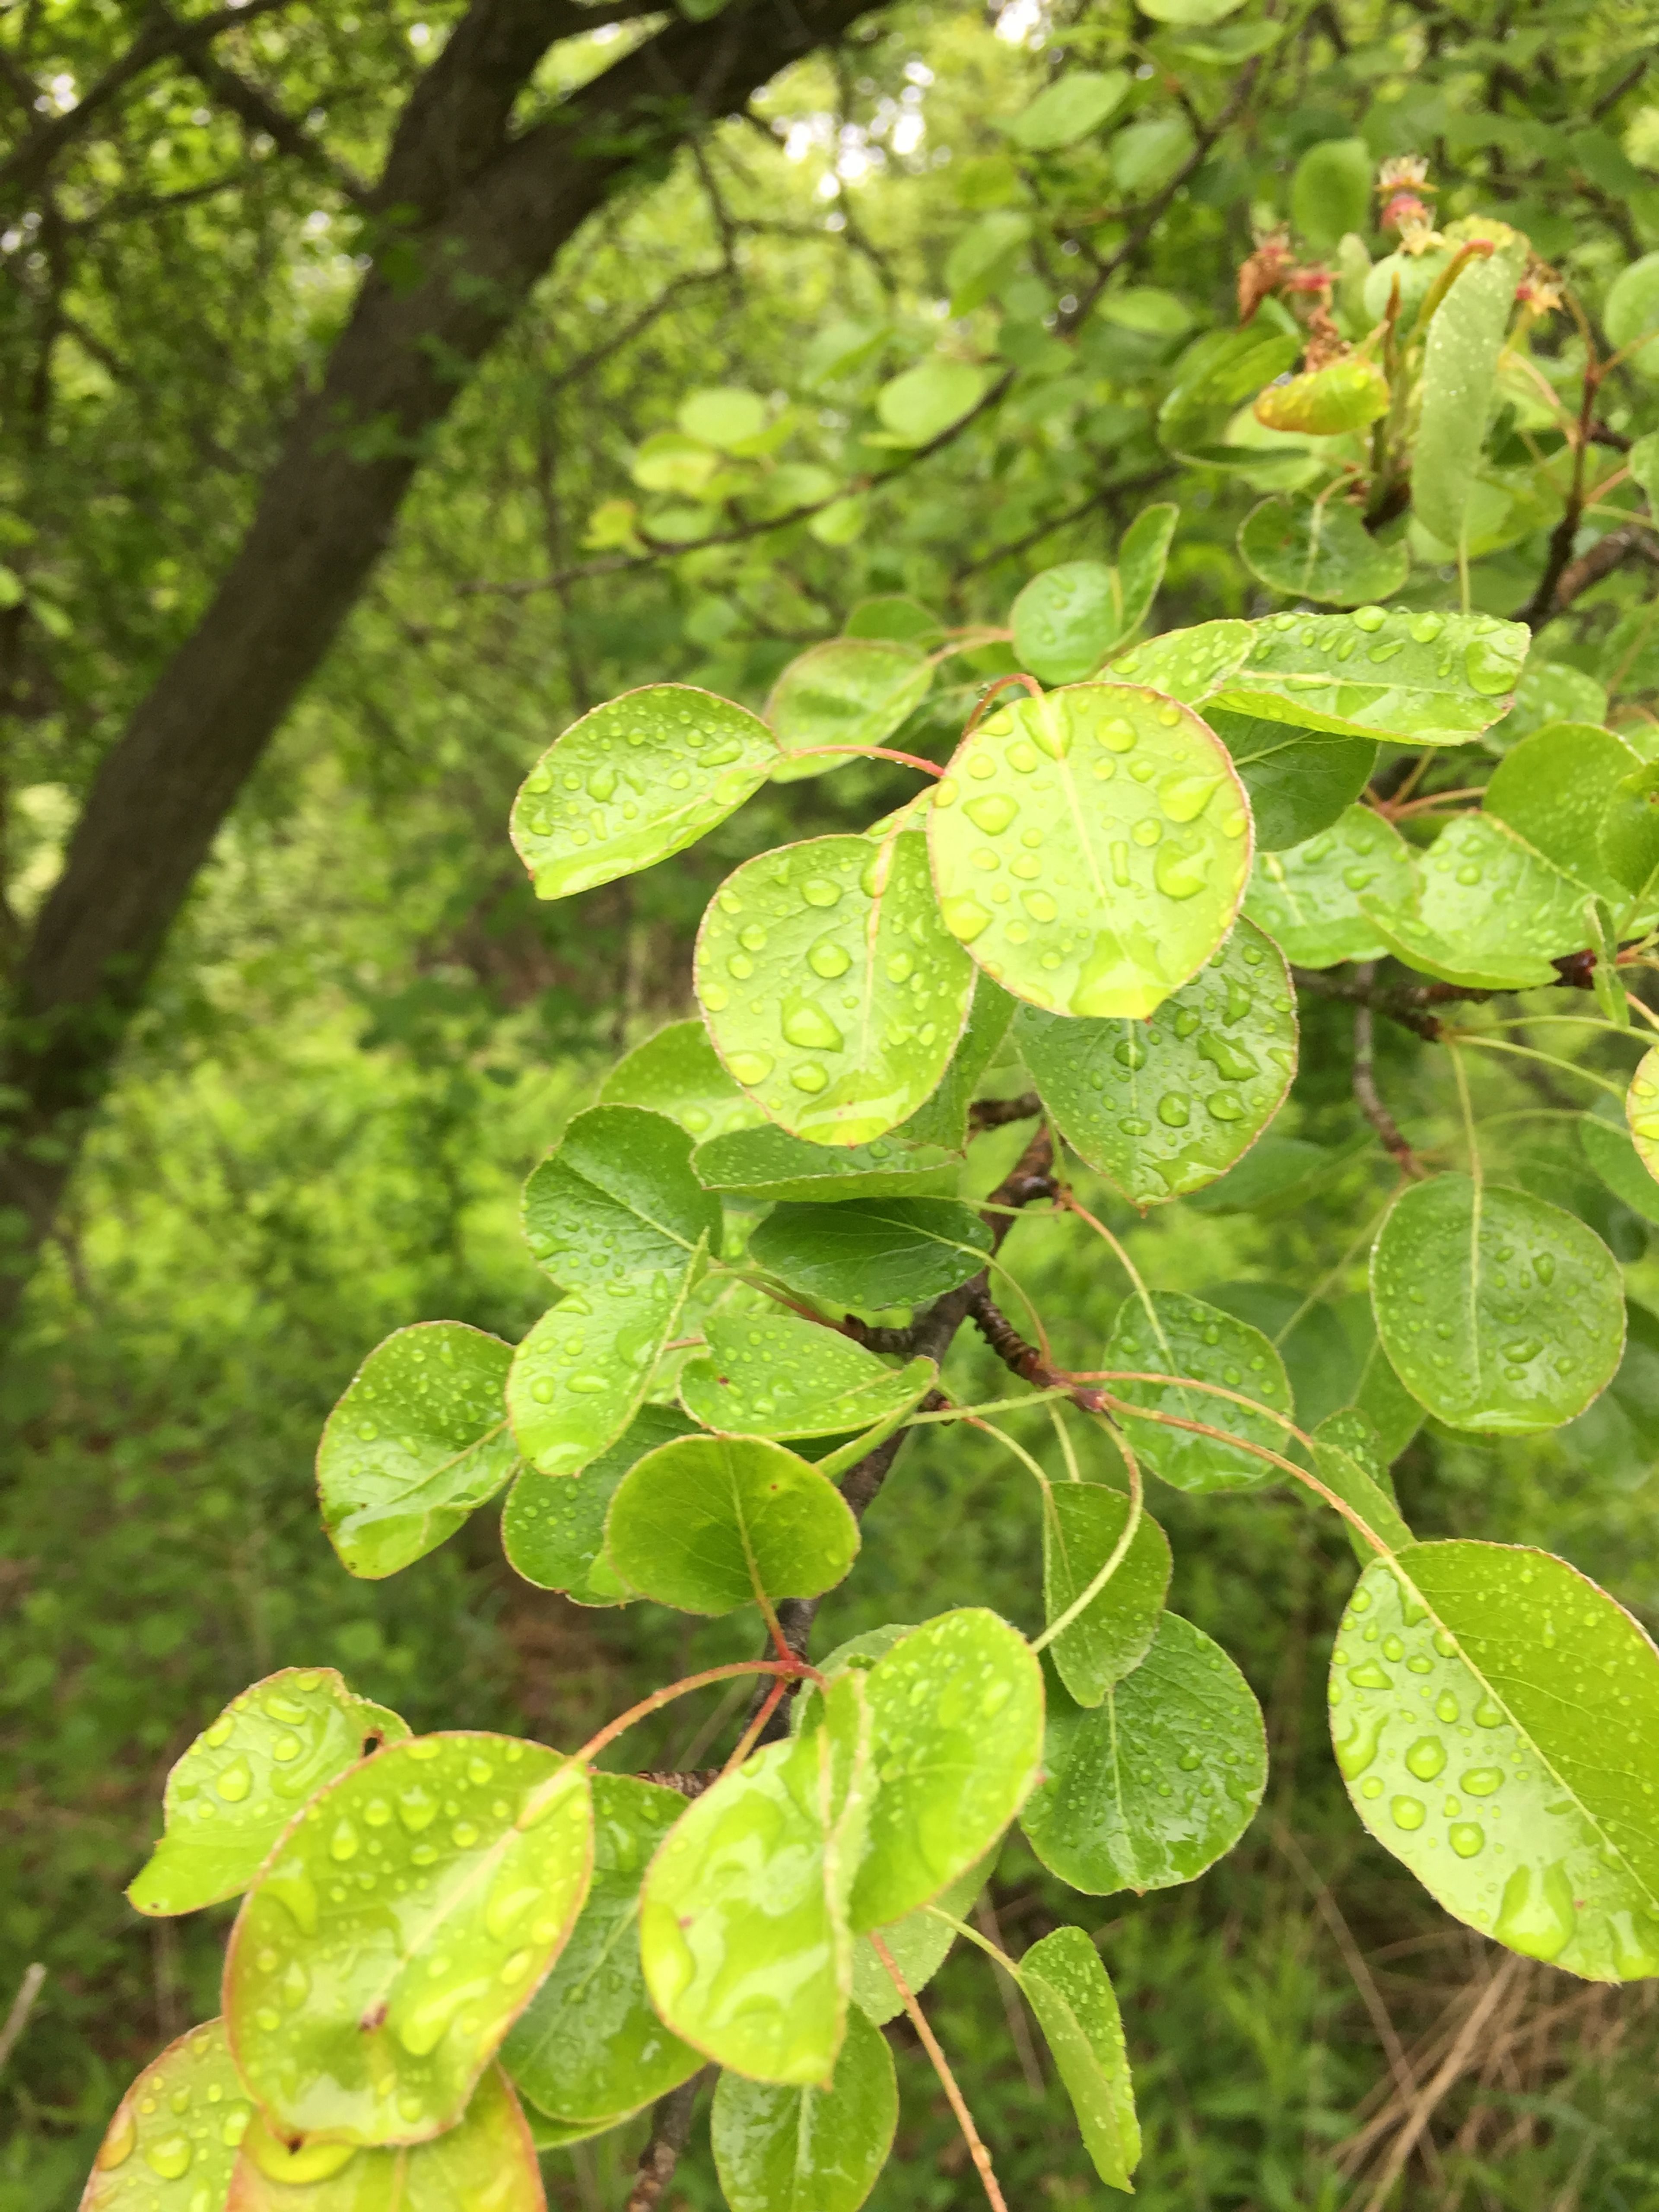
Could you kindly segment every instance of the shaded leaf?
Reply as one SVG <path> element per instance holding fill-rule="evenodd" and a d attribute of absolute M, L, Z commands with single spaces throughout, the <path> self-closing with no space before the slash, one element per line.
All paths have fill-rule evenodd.
<path fill-rule="evenodd" d="M 921 1358 L 896 1369 L 838 1331 L 788 1315 L 769 1312 L 714 1315 L 707 1327 L 708 1357 L 688 1364 L 681 1377 L 681 1401 L 704 1426 L 728 1434 L 784 1437 L 834 1436 L 870 1425 L 913 1405 L 937 1378 L 935 1363 Z"/>
<path fill-rule="evenodd" d="M 1212 701 L 1205 702 L 1204 714 L 1226 746 L 1248 793 L 1255 822 L 1257 852 L 1281 851 L 1304 843 L 1340 817 L 1363 790 L 1376 764 L 1376 744 L 1365 738 L 1332 736 L 1217 708 Z"/>
<path fill-rule="evenodd" d="M 765 1117 L 726 1072 L 700 1018 L 671 1024 L 629 1053 L 613 1066 L 599 1088 L 601 1103 L 641 1107 L 671 1117 L 696 1141 L 760 1124 Z"/>
<path fill-rule="evenodd" d="M 1605 1119 L 1601 1107 L 1582 1116 L 1577 1126 L 1580 1146 L 1597 1176 L 1622 1204 L 1649 1221 L 1659 1225 L 1659 1185 L 1626 1127 L 1613 1118 L 1618 1109 L 1609 1099 Z"/>
<path fill-rule="evenodd" d="M 1328 1416 L 1314 1431 L 1314 1466 L 1318 1477 L 1362 1517 L 1375 1534 L 1392 1550 L 1397 1550 L 1414 1540 L 1401 1514 L 1377 1432 L 1368 1417 L 1358 1408 L 1347 1408 Z M 1345 1523 L 1345 1531 L 1362 1567 L 1369 1565 L 1376 1554 L 1358 1532 Z"/>
<path fill-rule="evenodd" d="M 961 1158 L 955 1151 L 933 1143 L 912 1143 L 897 1137 L 881 1138 L 860 1146 L 842 1148 L 817 1145 L 773 1127 L 731 1133 L 699 1146 L 693 1156 L 693 1169 L 706 1188 L 760 1200 L 799 1201 L 954 1193 L 960 1177 Z"/>
<path fill-rule="evenodd" d="M 1293 596 L 1348 606 L 1386 599 L 1403 587 L 1410 571 L 1410 555 L 1404 539 L 1384 545 L 1368 532 L 1357 509 L 1341 499 L 1300 500 L 1280 496 L 1265 501 L 1252 512 L 1240 529 L 1237 549 L 1249 568 L 1273 588 Z"/>
<path fill-rule="evenodd" d="M 1017 1002 L 981 970 L 975 969 L 974 991 L 966 1026 L 954 1054 L 936 1091 L 894 1133 L 912 1144 L 938 1146 L 958 1152 L 966 1146 L 969 1109 L 1007 1031 Z"/>
<path fill-rule="evenodd" d="M 1534 655 L 1529 658 L 1516 684 L 1514 707 L 1485 733 L 1482 742 L 1488 750 L 1499 752 L 1527 735 L 1560 720 L 1600 725 L 1607 720 L 1607 689 L 1592 677 L 1568 665 L 1541 660 Z"/>
<path fill-rule="evenodd" d="M 955 1200 L 921 1198 L 780 1206 L 754 1231 L 748 1247 L 750 1259 L 792 1288 L 825 1301 L 872 1311 L 893 1305 L 915 1306 L 967 1282 L 982 1269 L 991 1248 L 991 1231 L 975 1208 Z"/>
<path fill-rule="evenodd" d="M 1093 1943 L 1081 1928 L 1061 1926 L 1029 1948 L 1018 1962 L 1018 1983 L 1036 2016 L 1072 2103 L 1085 2147 L 1099 2178 L 1113 2188 L 1132 2192 L 1131 2177 L 1139 2160 L 1141 2141 L 1128 2059 L 1116 1996 Z"/>
<path fill-rule="evenodd" d="M 914 1996 L 936 1974 L 957 1940 L 956 1931 L 927 1905 L 880 1929 L 880 1938 Z M 852 1996 L 854 2005 L 877 2027 L 882 2026 L 904 2010 L 903 2002 L 866 1934 L 854 1939 Z M 936 1902 L 940 1911 L 957 1919 L 968 1915 L 994 1872 L 999 1842 L 988 1854 L 939 1893 Z"/>
<path fill-rule="evenodd" d="M 876 746 L 886 744 L 932 688 L 934 670 L 927 654 L 915 645 L 896 641 L 842 637 L 815 645 L 787 665 L 774 685 L 764 712 L 785 757 L 772 780 L 782 783 L 818 775 L 846 764 L 852 757 L 792 757 L 819 746 Z"/>
<path fill-rule="evenodd" d="M 1346 233 L 1363 234 L 1370 229 L 1373 155 L 1366 141 L 1358 137 L 1325 140 L 1309 147 L 1298 161 L 1291 179 L 1290 203 L 1292 224 L 1301 239 L 1316 253 L 1334 249 Z"/>
<path fill-rule="evenodd" d="M 543 1270 L 564 1288 L 603 1292 L 629 1277 L 670 1277 L 684 1272 L 701 1249 L 718 1252 L 721 1230 L 721 1209 L 690 1169 L 692 1138 L 676 1121 L 635 1106 L 599 1105 L 575 1116 L 558 1146 L 532 1172 L 523 1190 L 522 1217 L 526 1241 Z"/>
<path fill-rule="evenodd" d="M 1014 652 L 1019 665 L 1047 684 L 1069 684 L 1092 674 L 1122 631 L 1120 589 L 1115 570 L 1104 562 L 1080 560 L 1063 563 L 1036 574 L 1020 592 L 1011 611 Z"/>
<path fill-rule="evenodd" d="M 137 1911 L 155 1915 L 177 1914 L 236 1895 L 246 1888 L 295 1814 L 318 1790 L 358 1762 L 376 1742 L 397 1742 L 409 1736 L 408 1725 L 395 1713 L 355 1695 L 335 1670 L 288 1668 L 269 1676 L 234 1698 L 171 1768 L 164 1795 L 166 1833 L 126 1893 Z"/>
<path fill-rule="evenodd" d="M 1081 1705 L 1097 1705 L 1109 1687 L 1139 1664 L 1152 1641 L 1168 1590 L 1172 1563 L 1168 1540 L 1156 1521 L 1144 1511 L 1133 1538 L 1108 1585 L 1050 1647 L 1056 1668 L 1071 1694 Z M 1102 1485 L 1067 1482 L 1053 1486 L 1043 1499 L 1044 1620 L 1051 1622 L 1063 1614 L 1090 1584 L 1121 1539 L 1127 1519 L 1130 1502 L 1122 1493 Z"/>
<path fill-rule="evenodd" d="M 179 2037 L 140 2073 L 119 2103 L 101 2141 L 80 2206 L 83 2212 L 220 2212 L 253 2111 L 231 2057 L 223 2021 L 216 2019 Z"/>
<path fill-rule="evenodd" d="M 765 723 L 747 709 L 690 685 L 660 684 L 631 692 L 596 708 L 567 730 L 532 769 L 514 804 L 512 839 L 542 899 L 564 897 L 639 871 L 684 849 L 736 810 L 764 782 L 777 763 L 777 744 Z"/>
<path fill-rule="evenodd" d="M 1178 1293 L 1156 1293 L 1151 1297 L 1152 1314 L 1138 1297 L 1124 1301 L 1107 1348 L 1106 1364 L 1110 1370 L 1185 1376 L 1235 1392 L 1288 1417 L 1292 1395 L 1279 1352 L 1261 1331 L 1206 1302 Z M 1281 1471 L 1256 1454 L 1208 1437 L 1126 1414 L 1121 1417 L 1128 1441 L 1146 1468 L 1177 1488 L 1198 1492 L 1257 1488 L 1281 1479 Z M 1113 1395 L 1137 1407 L 1207 1426 L 1285 1456 L 1286 1431 L 1283 1422 L 1219 1395 L 1158 1382 L 1118 1381 L 1106 1385 Z"/>
<path fill-rule="evenodd" d="M 679 1437 L 695 1433 L 695 1425 L 676 1406 L 648 1405 L 642 1407 L 621 1437 L 573 1476 L 549 1478 L 532 1468 L 521 1471 L 509 1493 L 502 1516 L 502 1543 L 507 1561 L 518 1574 L 538 1587 L 562 1591 L 579 1605 L 605 1607 L 627 1603 L 631 1593 L 617 1577 L 605 1553 L 605 1521 L 611 1501 L 623 1476 L 645 1454 Z"/>
<path fill-rule="evenodd" d="M 1380 958 L 1388 948 L 1359 903 L 1363 896 L 1386 910 L 1407 904 L 1416 890 L 1411 852 L 1393 826 L 1370 807 L 1352 805 L 1313 837 L 1287 849 L 1259 853 L 1245 902 L 1246 915 L 1272 938 L 1288 960 L 1302 966 L 1322 969 L 1346 961 Z"/>
<path fill-rule="evenodd" d="M 1615 349 L 1632 348 L 1628 365 L 1644 378 L 1659 377 L 1659 344 L 1638 343 L 1647 332 L 1659 333 L 1659 252 L 1649 252 L 1623 268 L 1609 285 L 1601 318 L 1608 337 Z"/>
<path fill-rule="evenodd" d="M 1494 392 L 1498 359 L 1528 251 L 1525 239 L 1510 231 L 1488 256 L 1473 260 L 1459 271 L 1430 321 L 1423 360 L 1420 405 L 1411 475 L 1413 513 L 1430 534 L 1454 550 L 1462 535 L 1481 452 L 1482 434 Z"/>
<path fill-rule="evenodd" d="M 1598 842 L 1603 820 L 1626 779 L 1641 772 L 1636 755 L 1611 731 L 1584 724 L 1557 724 L 1537 732 L 1512 746 L 1494 770 L 1482 801 L 1484 813 L 1503 823 L 1571 878 L 1614 901 L 1620 901 L 1621 881 L 1602 866 Z"/>
<path fill-rule="evenodd" d="M 855 2007 L 848 2015 L 845 2037 L 828 2087 L 787 2087 L 749 2081 L 730 2071 L 722 2073 L 716 2086 L 711 2123 L 713 2150 L 720 2186 L 731 2212 L 854 2212 L 864 2203 L 890 2152 L 899 2111 L 892 2054 L 879 2033 Z"/>
<path fill-rule="evenodd" d="M 538 1322 L 514 1352 L 507 1382 L 507 1406 L 518 1449 L 543 1475 L 568 1476 L 586 1467 L 619 1438 L 640 1409 L 664 1347 L 673 1335 L 696 1262 L 675 1276 L 632 1280 L 610 1292 L 572 1292 Z"/>
<path fill-rule="evenodd" d="M 1243 328 L 1206 332 L 1188 347 L 1176 363 L 1171 388 L 1160 406 L 1158 419 L 1158 434 L 1167 447 L 1191 455 L 1221 437 L 1235 411 L 1293 364 L 1301 351 L 1301 338 L 1258 321 Z"/>

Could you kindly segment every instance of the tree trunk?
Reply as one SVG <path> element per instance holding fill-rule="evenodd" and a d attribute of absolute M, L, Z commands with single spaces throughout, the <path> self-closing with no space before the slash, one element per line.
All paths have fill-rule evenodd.
<path fill-rule="evenodd" d="M 555 0 L 477 0 L 406 108 L 374 198 L 396 235 L 368 274 L 319 390 L 300 405 L 244 541 L 208 609 L 105 759 L 18 968 L 0 1086 L 7 1116 L 0 1156 L 0 1201 L 16 1210 L 13 1246 L 0 1268 L 0 1332 L 7 1328 L 68 1181 L 87 1125 L 169 930 L 230 809 L 301 689 L 317 669 L 389 540 L 401 502 L 434 431 L 559 251 L 610 192 L 662 161 L 706 123 L 737 108 L 783 66 L 876 9 L 873 0 L 738 0 L 708 22 L 675 21 L 516 140 L 507 136 L 511 108 L 549 44 L 592 18 Z"/>

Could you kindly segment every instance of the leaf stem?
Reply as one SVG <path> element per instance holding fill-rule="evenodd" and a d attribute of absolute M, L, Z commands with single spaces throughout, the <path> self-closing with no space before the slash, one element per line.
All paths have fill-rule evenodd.
<path fill-rule="evenodd" d="M 913 2026 L 933 2067 L 955 2116 L 994 2212 L 1008 2212 L 1007 2205 L 994 2176 L 990 2153 L 980 2137 L 969 2110 L 936 2037 L 878 1931 L 871 1930 L 867 1938 L 900 1996 Z"/>
<path fill-rule="evenodd" d="M 940 765 L 906 751 L 882 746 L 836 744 L 790 749 L 783 757 L 787 762 L 826 756 L 838 756 L 888 760 L 915 769 L 938 779 L 944 775 L 945 770 Z"/>
<path fill-rule="evenodd" d="M 571 1764 L 590 1765 L 598 1753 L 638 1722 L 683 1696 L 716 1681 L 758 1674 L 770 1674 L 784 1680 L 810 1680 L 823 1687 L 823 1677 L 806 1662 L 792 1657 L 787 1660 L 763 1660 L 732 1662 L 700 1672 L 659 1689 L 610 1722 L 571 1756 Z"/>
<path fill-rule="evenodd" d="M 1454 1047 L 1471 1045 L 1534 1060 L 1559 1069 L 1599 1087 L 1622 1101 L 1626 1094 L 1625 1088 L 1607 1078 L 1558 1056 L 1473 1031 L 1446 1030 L 1443 1041 Z M 1473 1148 L 1473 1125 L 1470 1120 L 1465 1079 L 1457 1067 L 1456 1053 L 1453 1052 L 1453 1061 L 1464 1104 L 1465 1121 L 1471 1132 L 1470 1142 Z M 1479 1176 L 1479 1170 L 1472 1168 L 1471 1172 Z"/>
<path fill-rule="evenodd" d="M 1000 1428 L 975 1417 L 969 1417 L 968 1425 L 994 1437 L 1021 1462 L 1037 1481 L 1046 1501 L 1051 1492 L 1052 1486 L 1045 1472 L 1031 1453 Z"/>
<path fill-rule="evenodd" d="M 939 1920 L 975 1945 L 1006 1972 L 1018 1984 L 1020 1977 L 1017 1962 L 975 1928 L 936 1905 L 930 1905 L 924 1908 L 930 1916 Z"/>
<path fill-rule="evenodd" d="M 1129 1479 L 1129 1511 L 1123 1528 L 1110 1553 L 1090 1583 L 1057 1618 L 1031 1644 L 1032 1651 L 1039 1652 L 1057 1639 L 1097 1599 L 1117 1571 L 1139 1531 L 1144 1508 L 1144 1484 L 1138 1460 L 1122 1436 L 1115 1432 L 1115 1439 L 1127 1463 Z"/>
<path fill-rule="evenodd" d="M 1023 1397 L 999 1399 L 963 1407 L 951 1405 L 941 1409 L 916 1413 L 908 1419 L 905 1426 L 945 1423 L 992 1412 L 1024 1409 L 1070 1395 L 1066 1385 L 1056 1384 L 1048 1389 L 1034 1391 Z"/>

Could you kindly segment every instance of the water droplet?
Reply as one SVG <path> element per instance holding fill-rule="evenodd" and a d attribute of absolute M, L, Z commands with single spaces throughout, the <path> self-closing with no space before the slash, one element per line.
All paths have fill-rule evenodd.
<path fill-rule="evenodd" d="M 1383 1638 L 1381 1649 L 1385 1658 L 1397 1664 L 1405 1656 L 1405 1646 L 1403 1641 L 1397 1634 L 1391 1633 Z"/>
<path fill-rule="evenodd" d="M 206 1744 L 216 1748 L 228 1740 L 234 1727 L 234 1719 L 228 1715 L 222 1715 L 204 1731 L 204 1740 Z"/>
<path fill-rule="evenodd" d="M 1382 628 L 1387 618 L 1385 611 L 1382 607 L 1372 605 L 1360 607 L 1353 611 L 1351 619 L 1355 627 L 1366 633 L 1374 633 Z"/>
<path fill-rule="evenodd" d="M 1115 1048 L 1114 1057 L 1119 1064 L 1133 1072 L 1145 1065 L 1149 1056 L 1150 1048 L 1139 1028 L 1132 1028 Z"/>
<path fill-rule="evenodd" d="M 349 1820 L 343 1816 L 337 1822 L 331 1836 L 329 1846 L 331 1858 L 343 1863 L 355 1856 L 360 1847 L 360 1840 L 354 1826 Z"/>
<path fill-rule="evenodd" d="M 817 940 L 808 951 L 807 961 L 813 972 L 824 980 L 834 980 L 845 974 L 852 964 L 852 956 L 841 943 L 830 938 L 823 938 Z"/>
<path fill-rule="evenodd" d="M 1577 1932 L 1571 1883 L 1564 1867 L 1555 1863 L 1540 1870 L 1526 1866 L 1516 1867 L 1506 1881 L 1493 1934 L 1499 1942 L 1524 1954 L 1547 1961 L 1556 1959 Z"/>
<path fill-rule="evenodd" d="M 1495 1766 L 1469 1770 L 1462 1776 L 1459 1787 L 1467 1794 L 1480 1796 L 1491 1796 L 1501 1787 L 1505 1778 L 1503 1770 Z"/>
<path fill-rule="evenodd" d="M 143 2155 L 145 2162 L 163 2180 L 179 2180 L 187 2172 L 193 2160 L 193 2150 L 188 2138 L 180 2132 L 160 2139 L 146 2147 Z"/>
<path fill-rule="evenodd" d="M 1041 923 L 1048 923 L 1055 920 L 1059 911 L 1056 902 L 1049 894 L 1042 890 L 1026 890 L 1021 894 L 1021 902 L 1034 920 Z"/>
<path fill-rule="evenodd" d="M 1448 1829 L 1448 1840 L 1453 1851 L 1462 1858 L 1468 1859 L 1477 1856 L 1484 1847 L 1486 1838 L 1484 1830 L 1476 1822 L 1457 1822 Z"/>
<path fill-rule="evenodd" d="M 1190 1117 L 1190 1109 L 1188 1099 L 1180 1092 L 1170 1092 L 1165 1094 L 1160 1101 L 1157 1110 L 1160 1121 L 1169 1127 L 1178 1127 L 1188 1126 Z"/>
<path fill-rule="evenodd" d="M 750 1086 L 762 1084 L 771 1072 L 775 1063 L 771 1055 L 756 1052 L 744 1052 L 731 1054 L 728 1063 L 732 1074 L 739 1084 Z"/>
<path fill-rule="evenodd" d="M 1443 1691 L 1437 1699 L 1434 1708 L 1437 1718 L 1445 1726 L 1457 1723 L 1460 1710 L 1456 1698 L 1449 1691 Z"/>
<path fill-rule="evenodd" d="M 1392 1687 L 1392 1679 L 1384 1668 L 1373 1659 L 1347 1669 L 1347 1679 L 1355 1687 L 1364 1688 L 1386 1689 Z"/>
<path fill-rule="evenodd" d="M 1176 901 L 1194 896 L 1204 888 L 1212 856 L 1207 851 L 1188 852 L 1168 842 L 1159 848 L 1153 866 L 1153 880 L 1158 890 L 1165 896 Z"/>
<path fill-rule="evenodd" d="M 1405 1765 L 1418 1779 L 1426 1782 L 1435 1779 L 1445 1767 L 1447 1758 L 1446 1747 L 1438 1737 L 1426 1736 L 1419 1739 L 1411 1745 L 1405 1754 Z"/>
<path fill-rule="evenodd" d="M 1519 673 L 1519 663 L 1513 651 L 1495 647 L 1490 640 L 1477 637 L 1467 646 L 1464 654 L 1465 672 L 1471 687 L 1484 696 L 1498 696 L 1513 690 Z"/>
<path fill-rule="evenodd" d="M 793 1087 L 809 1095 L 816 1095 L 826 1087 L 829 1079 L 825 1070 L 816 1062 L 803 1062 L 795 1066 L 790 1072 L 790 1080 Z"/>
<path fill-rule="evenodd" d="M 131 2154 L 137 2140 L 137 2121 L 131 2106 L 125 2102 L 118 2109 L 94 2160 L 96 2169 L 107 2172 L 122 2165 Z"/>
<path fill-rule="evenodd" d="M 823 1008 L 811 1001 L 798 999 L 786 1002 L 781 1024 L 783 1037 L 790 1043 L 807 1049 L 839 1051 L 844 1048 L 843 1035 Z"/>
<path fill-rule="evenodd" d="M 1158 784 L 1158 797 L 1164 812 L 1171 821 L 1181 825 L 1197 819 L 1223 781 L 1219 776 L 1188 773 L 1167 775 Z"/>
<path fill-rule="evenodd" d="M 1415 642 L 1421 644 L 1431 643 L 1439 636 L 1443 627 L 1443 617 L 1430 611 L 1418 616 L 1411 626 L 1411 636 Z"/>
<path fill-rule="evenodd" d="M 1425 1808 L 1421 1802 L 1412 1796 L 1402 1795 L 1391 1799 L 1389 1810 L 1395 1825 L 1401 1829 L 1409 1832 L 1420 1828 L 1425 1818 Z"/>
<path fill-rule="evenodd" d="M 252 1788 L 252 1774 L 246 1760 L 239 1757 L 216 1778 L 214 1787 L 216 1794 L 227 1802 L 240 1803 L 247 1798 Z"/>
<path fill-rule="evenodd" d="M 1534 1272 L 1538 1282 L 1547 1288 L 1553 1283 L 1556 1265 L 1554 1257 L 1547 1251 L 1535 1254 L 1533 1262 Z"/>
<path fill-rule="evenodd" d="M 989 924 L 992 918 L 989 912 L 971 897 L 961 896 L 943 901 L 941 911 L 946 927 L 958 941 L 966 944 L 973 942 Z"/>
<path fill-rule="evenodd" d="M 286 1764 L 298 1756 L 302 1747 L 300 1738 L 291 1734 L 283 1734 L 274 1740 L 270 1747 L 273 1760 Z"/>
<path fill-rule="evenodd" d="M 1000 836 L 1016 818 L 1018 811 L 1018 803 L 1005 793 L 994 792 L 984 794 L 968 802 L 964 811 L 969 819 L 986 835 Z"/>

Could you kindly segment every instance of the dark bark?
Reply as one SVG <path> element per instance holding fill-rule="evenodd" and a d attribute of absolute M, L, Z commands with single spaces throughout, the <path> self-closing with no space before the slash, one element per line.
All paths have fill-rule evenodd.
<path fill-rule="evenodd" d="M 388 542 L 401 502 L 435 428 L 556 254 L 603 200 L 631 180 L 649 177 L 705 123 L 740 106 L 784 65 L 876 9 L 871 0 L 740 0 L 708 22 L 675 21 L 530 131 L 508 137 L 512 110 L 549 44 L 592 20 L 567 0 L 477 0 L 411 97 L 372 198 L 393 235 L 365 282 L 319 390 L 300 404 L 243 544 L 204 614 L 105 759 L 16 974 L 5 1061 L 0 1071 L 11 1115 L 0 1160 L 0 1200 L 23 1216 L 9 1276 L 0 1278 L 0 1329 L 10 1320 L 30 1258 L 50 1228 L 81 1138 L 166 937 L 224 819 L 299 691 L 315 672 Z"/>

